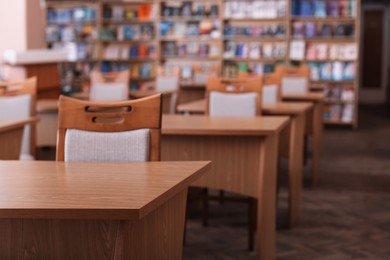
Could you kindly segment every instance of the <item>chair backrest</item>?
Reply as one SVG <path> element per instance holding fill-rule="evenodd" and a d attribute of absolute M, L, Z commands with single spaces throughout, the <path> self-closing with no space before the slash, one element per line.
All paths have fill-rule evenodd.
<path fill-rule="evenodd" d="M 121 101 L 129 99 L 129 74 L 130 76 L 129 70 L 125 70 L 120 72 L 104 73 L 97 71 L 91 72 L 91 82 L 90 101 Z"/>
<path fill-rule="evenodd" d="M 274 104 L 278 102 L 282 101 L 281 90 L 281 77 L 280 73 L 275 72 L 273 73 L 269 73 L 263 74 L 263 82 L 262 101 L 263 105 L 266 104 Z"/>
<path fill-rule="evenodd" d="M 157 94 L 149 97 L 133 100 L 113 102 L 100 102 L 84 101 L 62 96 L 59 101 L 59 117 L 57 139 L 57 161 L 113 161 L 117 162 L 130 161 L 156 161 L 160 160 L 161 107 L 162 94 Z"/>
<path fill-rule="evenodd" d="M 20 82 L 6 82 L 0 83 L 0 120 L 4 121 L 7 120 L 14 120 L 23 119 L 36 116 L 36 102 L 37 80 L 36 76 Z M 36 136 L 36 126 L 35 124 L 26 126 L 23 133 L 23 138 L 20 159 L 34 159 L 35 154 Z"/>
<path fill-rule="evenodd" d="M 303 93 L 307 93 L 309 90 L 310 71 L 310 67 L 305 65 L 299 66 L 276 66 L 276 72 L 281 74 L 281 84 L 282 94 Z"/>
<path fill-rule="evenodd" d="M 246 78 L 231 78 L 209 77 L 206 86 L 206 101 L 207 99 L 206 114 L 212 116 L 252 116 L 261 115 L 262 89 L 262 79 L 261 75 L 256 77 Z"/>
<path fill-rule="evenodd" d="M 173 92 L 170 99 L 169 100 L 170 104 L 169 105 L 169 113 L 175 113 L 179 101 L 180 87 L 180 68 L 178 67 L 172 67 L 174 68 L 166 67 L 159 67 L 157 70 L 157 74 L 155 86 L 155 90 L 158 92 Z"/>

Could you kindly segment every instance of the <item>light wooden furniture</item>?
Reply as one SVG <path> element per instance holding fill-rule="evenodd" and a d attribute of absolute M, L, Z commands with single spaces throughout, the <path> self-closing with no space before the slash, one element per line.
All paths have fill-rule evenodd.
<path fill-rule="evenodd" d="M 37 84 L 37 77 L 33 77 L 23 81 L 15 82 L 3 82 L 0 86 L 0 100 L 2 113 L 0 115 L 0 120 L 20 120 L 29 117 L 36 117 L 36 106 Z M 36 124 L 32 124 L 26 127 L 23 134 L 22 150 L 20 155 L 22 159 L 34 159 L 36 152 Z"/>
<path fill-rule="evenodd" d="M 340 85 L 343 89 L 352 87 L 354 94 L 354 100 L 344 100 L 340 98 L 327 98 L 326 106 L 330 108 L 339 105 L 343 106 L 354 105 L 352 122 L 331 119 L 324 120 L 325 124 L 350 125 L 357 126 L 357 107 L 358 101 L 360 57 L 345 60 L 332 57 L 330 49 L 333 45 L 355 44 L 359 54 L 361 0 L 348 0 L 349 6 L 342 11 L 354 10 L 354 14 L 341 14 L 341 5 L 347 3 L 347 1 L 340 2 L 338 16 L 332 16 L 325 13 L 323 17 L 318 17 L 314 15 L 298 16 L 292 14 L 293 1 L 299 4 L 299 0 L 286 0 L 278 1 L 278 4 L 284 4 L 286 8 L 281 8 L 272 12 L 265 12 L 262 18 L 228 15 L 225 11 L 232 1 L 228 0 L 222 0 L 200 1 L 208 7 L 213 5 L 218 7 L 218 14 L 211 16 L 203 16 L 172 14 L 164 11 L 164 5 L 173 5 L 168 1 L 153 0 L 146 2 L 138 2 L 128 1 L 120 3 L 113 1 L 98 0 L 88 1 L 66 1 L 46 0 L 48 8 L 68 8 L 86 6 L 95 9 L 97 14 L 94 20 L 88 22 L 89 26 L 99 32 L 101 28 L 112 27 L 118 28 L 124 24 L 135 25 L 148 23 L 153 25 L 155 32 L 152 37 L 144 40 L 140 39 L 99 38 L 88 41 L 88 45 L 98 50 L 85 60 L 78 60 L 82 64 L 105 61 L 109 62 L 113 65 L 126 64 L 134 67 L 142 63 L 150 63 L 154 69 L 167 63 L 177 64 L 180 68 L 183 63 L 202 67 L 202 62 L 215 65 L 217 74 L 226 77 L 236 77 L 241 74 L 269 72 L 278 63 L 293 63 L 306 64 L 315 68 L 314 64 L 332 63 L 337 61 L 350 62 L 355 66 L 355 79 L 335 80 L 325 80 L 312 76 L 308 87 L 319 90 L 329 89 Z M 183 23 L 199 23 L 203 21 L 219 25 L 214 35 L 176 35 L 173 29 L 171 33 L 164 36 L 159 31 L 159 24 L 169 22 L 179 26 Z M 154 4 L 156 14 L 148 19 L 125 19 L 108 19 L 104 17 L 104 9 L 119 5 L 127 9 L 137 9 L 140 4 Z M 141 42 L 146 45 L 155 47 L 154 55 L 148 56 L 141 55 L 127 59 L 105 57 L 105 50 L 112 45 L 131 47 Z M 208 55 L 193 55 L 164 53 L 164 47 L 168 43 L 175 43 L 177 48 L 184 45 L 188 46 L 190 41 L 199 45 L 206 44 L 211 49 L 220 50 Z M 184 103 L 204 98 L 205 90 L 205 82 L 197 81 L 194 77 L 181 85 L 182 99 L 180 103 Z M 253 56 L 249 55 L 245 57 L 224 55 L 231 44 L 236 46 L 245 43 L 258 44 L 262 54 Z M 326 45 L 326 57 L 314 59 L 306 56 L 307 51 L 312 44 L 321 44 Z M 290 49 L 291 43 L 298 40 L 305 44 L 305 56 L 298 60 L 292 58 Z M 351 35 L 334 35 L 338 25 L 349 25 L 353 26 Z M 132 77 L 132 82 L 137 81 L 139 87 L 144 82 L 155 81 L 155 76 L 149 77 Z M 310 24 L 318 34 L 310 37 L 305 34 L 305 24 Z M 328 25 L 333 34 L 329 35 L 319 33 L 324 25 Z M 268 35 L 261 33 L 247 33 L 261 28 L 262 32 L 267 31 L 267 25 L 270 29 Z M 300 23 L 300 27 L 303 35 L 294 35 L 294 29 Z M 232 27 L 239 28 L 247 27 L 255 29 L 241 33 L 245 30 L 233 30 Z M 48 26 L 62 26 L 61 22 L 49 21 Z M 195 5 L 199 1 L 187 1 Z M 254 68 L 253 64 L 260 68 L 267 67 L 266 69 Z M 48 41 L 48 45 L 52 45 L 53 41 Z M 181 4 L 172 3 L 177 7 Z M 312 0 L 309 4 L 315 4 Z M 279 46 L 278 50 L 274 47 Z M 70 26 L 74 26 L 71 22 Z"/>
<path fill-rule="evenodd" d="M 240 97 L 240 94 L 254 94 L 256 98 L 255 105 L 255 109 L 253 114 L 248 111 L 240 111 L 244 114 L 248 115 L 248 113 L 254 115 L 261 115 L 262 93 L 262 80 L 261 75 L 257 77 L 249 78 L 237 78 L 233 79 L 216 77 L 209 77 L 207 81 L 206 88 L 206 114 L 210 115 L 210 108 L 212 100 L 211 99 L 211 95 L 220 93 L 227 94 L 237 94 L 237 96 L 227 95 L 233 98 L 229 101 L 232 101 Z M 229 115 L 229 113 L 234 113 L 238 110 L 242 110 L 242 106 L 246 104 L 214 104 L 215 108 L 219 110 L 218 106 L 224 106 L 227 112 L 222 112 L 222 114 Z M 230 102 L 228 101 L 222 101 L 228 97 L 225 95 L 218 99 L 223 102 Z M 229 105 L 232 106 L 234 107 L 229 107 Z"/>
<path fill-rule="evenodd" d="M 0 246 L 0 259 L 34 258 L 39 259 L 171 259 L 182 259 L 182 253 L 187 187 L 210 170 L 210 162 L 153 162 L 131 163 L 89 163 L 43 162 L 39 161 L 23 162 L 0 161 L 0 188 L 2 195 L 0 199 L 0 232 L 2 236 Z"/>
<path fill-rule="evenodd" d="M 59 117 L 57 141 L 57 160 L 62 161 L 65 159 L 65 150 L 67 133 L 69 129 L 75 129 L 83 131 L 96 132 L 107 132 L 116 133 L 137 130 L 148 129 L 147 138 L 149 146 L 148 150 L 149 152 L 148 159 L 151 161 L 158 161 L 160 158 L 160 139 L 161 117 L 161 94 L 148 97 L 147 98 L 129 101 L 113 102 L 95 102 L 83 101 L 62 96 L 60 97 L 59 108 Z"/>
<path fill-rule="evenodd" d="M 0 121 L 0 160 L 19 160 L 21 150 L 23 133 L 25 126 L 29 124 L 34 124 L 39 120 L 36 118 L 26 118 L 26 119 L 11 121 Z"/>
<path fill-rule="evenodd" d="M 267 115 L 276 116 L 276 115 L 289 116 L 291 121 L 290 128 L 282 132 L 280 136 L 279 155 L 282 157 L 287 157 L 289 161 L 289 223 L 291 227 L 298 222 L 301 205 L 302 184 L 303 164 L 304 135 L 306 128 L 307 122 L 311 120 L 313 113 L 314 106 L 309 102 L 277 102 L 279 103 L 263 105 L 262 112 L 263 115 Z M 205 114 L 206 100 L 200 100 L 180 105 L 179 104 L 178 111 L 182 113 L 199 114 Z"/>
<path fill-rule="evenodd" d="M 127 100 L 129 95 L 129 86 L 128 88 L 130 77 L 128 69 L 123 71 L 108 73 L 104 73 L 97 71 L 93 71 L 91 74 L 91 87 L 89 97 L 91 101 L 105 102 L 112 101 L 120 101 Z"/>
<path fill-rule="evenodd" d="M 312 151 L 311 160 L 311 178 L 312 186 L 314 187 L 318 184 L 319 170 L 319 164 L 321 155 L 323 138 L 323 110 L 324 94 L 316 92 L 310 92 L 303 94 L 295 94 L 283 95 L 283 100 L 290 102 L 290 101 L 295 102 L 300 101 L 311 102 L 314 106 L 311 114 L 307 115 L 313 119 L 307 120 L 305 132 L 308 136 L 309 134 L 312 138 L 312 143 L 311 147 Z"/>
<path fill-rule="evenodd" d="M 252 197 L 257 199 L 258 216 L 257 221 L 258 226 L 257 239 L 257 257 L 263 259 L 275 259 L 275 241 L 276 218 L 275 214 L 276 204 L 276 186 L 277 154 L 280 132 L 289 124 L 288 117 L 223 117 L 164 115 L 162 125 L 162 161 L 180 160 L 211 160 L 213 164 L 211 173 L 194 182 L 194 186 L 223 190 Z"/>

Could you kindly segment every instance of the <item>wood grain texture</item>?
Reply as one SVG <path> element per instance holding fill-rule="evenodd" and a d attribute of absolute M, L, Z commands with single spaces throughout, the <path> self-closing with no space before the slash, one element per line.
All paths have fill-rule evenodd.
<path fill-rule="evenodd" d="M 37 122 L 39 118 L 30 118 L 18 121 L 14 121 L 0 122 L 0 160 L 19 160 L 21 150 L 23 134 L 24 129 L 25 125 L 29 124 L 33 124 Z"/>
<path fill-rule="evenodd" d="M 54 219 L 0 219 L 0 259 L 119 259 L 182 259 L 182 245 L 187 189 L 185 188 L 144 217 L 138 220 L 76 220 Z"/>
<path fill-rule="evenodd" d="M 0 218 L 90 219 L 105 219 L 138 220 L 147 215 L 208 171 L 210 166 L 210 162 L 157 162 L 135 163 L 74 163 L 31 161 L 0 161 Z"/>
<path fill-rule="evenodd" d="M 64 144 L 67 129 L 76 129 L 88 131 L 105 132 L 115 132 L 128 131 L 145 128 L 151 129 L 150 155 L 150 160 L 158 160 L 160 151 L 160 142 L 161 114 L 161 94 L 160 94 L 136 100 L 113 102 L 96 102 L 84 101 L 61 96 L 59 102 L 59 118 L 57 140 L 57 160 L 64 161 L 65 148 Z M 96 121 L 96 119 L 101 119 L 106 121 Z M 114 121 L 119 119 L 119 122 Z"/>
<path fill-rule="evenodd" d="M 171 115 L 163 115 L 162 126 L 162 134 L 167 135 L 217 135 L 240 136 L 244 135 L 247 136 L 262 136 L 279 132 L 289 123 L 288 117 L 213 117 L 198 115 L 191 116 Z"/>
<path fill-rule="evenodd" d="M 298 95 L 284 95 L 282 100 L 289 101 L 311 101 L 314 107 L 312 111 L 308 111 L 307 117 L 306 134 L 311 135 L 312 137 L 312 160 L 311 167 L 312 187 L 315 187 L 317 185 L 319 176 L 319 164 L 321 155 L 323 134 L 323 102 L 325 95 L 324 93 L 308 92 L 309 93 Z"/>
<path fill-rule="evenodd" d="M 198 180 L 192 185 L 229 191 L 253 197 L 258 199 L 258 217 L 257 221 L 259 226 L 257 243 L 258 259 L 274 259 L 276 238 L 275 232 L 276 190 L 276 177 L 278 142 L 278 135 L 287 126 L 288 117 L 255 117 L 243 119 L 221 117 L 193 116 L 189 117 L 183 116 L 164 116 L 162 132 L 162 160 L 182 160 L 206 158 L 213 161 L 212 171 Z M 279 119 L 278 125 L 273 119 Z M 272 125 L 273 131 L 268 128 Z"/>

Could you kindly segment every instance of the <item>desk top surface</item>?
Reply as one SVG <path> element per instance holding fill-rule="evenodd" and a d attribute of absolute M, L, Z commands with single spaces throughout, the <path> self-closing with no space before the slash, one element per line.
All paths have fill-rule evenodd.
<path fill-rule="evenodd" d="M 274 117 L 270 116 L 264 117 L 211 117 L 203 115 L 184 116 L 182 115 L 163 115 L 162 126 L 162 134 L 165 135 L 236 135 L 267 136 L 265 135 L 275 134 L 282 130 L 289 122 L 289 118 L 282 116 Z"/>
<path fill-rule="evenodd" d="M 264 104 L 262 110 L 263 114 L 278 115 L 295 115 L 303 113 L 309 110 L 313 107 L 313 104 L 306 102 L 279 102 L 275 104 Z M 206 107 L 206 99 L 198 100 L 179 105 L 177 110 L 180 112 L 188 112 L 192 113 L 201 114 L 205 113 Z"/>
<path fill-rule="evenodd" d="M 134 220 L 144 217 L 173 196 L 184 189 L 209 170 L 210 162 L 152 162 L 130 163 L 75 163 L 32 161 L 0 161 L 0 218 L 46 218 L 69 219 L 127 219 Z"/>
<path fill-rule="evenodd" d="M 321 92 L 306 92 L 308 93 L 299 94 L 301 93 L 287 94 L 283 94 L 282 98 L 284 99 L 282 100 L 292 100 L 296 101 L 300 100 L 305 101 L 323 101 L 325 97 L 325 93 Z"/>
<path fill-rule="evenodd" d="M 18 120 L 14 120 L 0 121 L 0 133 L 5 132 L 22 127 L 28 124 L 30 124 L 38 122 L 40 120 L 36 117 L 29 117 L 29 118 Z"/>

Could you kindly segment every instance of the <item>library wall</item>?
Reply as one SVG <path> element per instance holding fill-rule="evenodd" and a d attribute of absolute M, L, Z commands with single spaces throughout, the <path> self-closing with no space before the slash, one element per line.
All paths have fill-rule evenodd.
<path fill-rule="evenodd" d="M 33 49 L 46 48 L 45 37 L 44 39 L 46 22 L 45 13 L 45 7 L 40 4 L 40 0 L 26 0 L 26 6 L 27 28 L 27 44 L 26 49 Z"/>
<path fill-rule="evenodd" d="M 0 61 L 2 61 L 2 55 L 5 49 L 14 49 L 20 51 L 27 49 L 26 42 L 26 17 L 25 13 L 26 7 L 26 0 L 13 0 L 11 1 L 1 1 L 0 8 L 0 30 L 2 33 L 0 44 Z"/>

